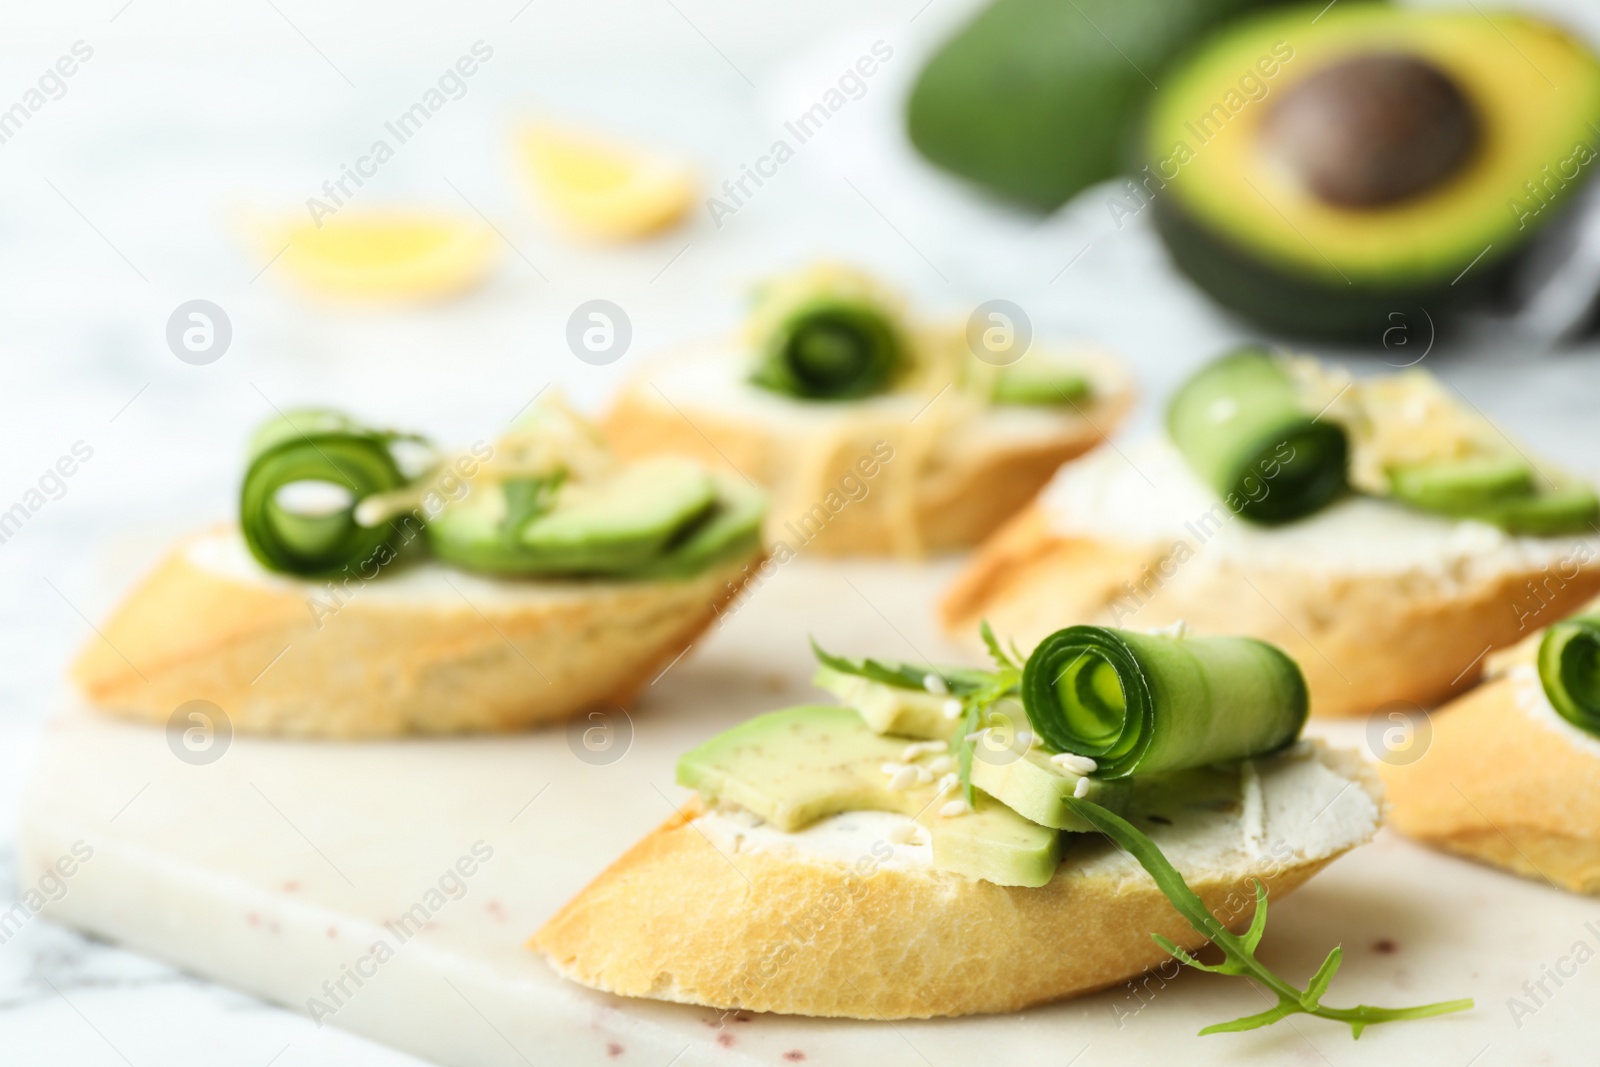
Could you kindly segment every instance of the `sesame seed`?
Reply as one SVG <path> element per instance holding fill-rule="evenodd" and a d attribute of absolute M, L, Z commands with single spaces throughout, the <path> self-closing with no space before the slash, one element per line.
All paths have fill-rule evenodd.
<path fill-rule="evenodd" d="M 1088 795 L 1090 788 L 1090 778 L 1083 777 L 1078 779 L 1073 791 L 1074 797 L 1081 799 Z"/>
<path fill-rule="evenodd" d="M 947 756 L 941 756 L 927 764 L 929 770 L 936 774 L 943 774 L 953 769 L 955 765 L 955 761 L 953 757 Z"/>
<path fill-rule="evenodd" d="M 953 698 L 946 701 L 942 707 L 942 713 L 945 718 L 951 720 L 958 719 L 962 714 L 964 709 L 962 703 L 958 700 Z"/>
<path fill-rule="evenodd" d="M 1098 768 L 1096 761 L 1090 758 L 1072 753 L 1060 753 L 1051 757 L 1051 762 L 1066 771 L 1081 775 L 1093 774 Z"/>
<path fill-rule="evenodd" d="M 888 789 L 892 791 L 903 791 L 916 784 L 919 779 L 918 768 L 906 766 L 889 779 Z"/>
<path fill-rule="evenodd" d="M 948 743 L 942 740 L 930 740 L 911 743 L 903 750 L 901 759 L 906 762 L 911 762 L 926 754 L 945 752 L 948 748 Z"/>
<path fill-rule="evenodd" d="M 949 690 L 945 681 L 941 676 L 930 672 L 923 677 L 923 686 L 926 691 L 934 695 L 945 696 L 949 695 Z"/>
<path fill-rule="evenodd" d="M 938 784 L 937 791 L 938 795 L 942 795 L 951 791 L 959 786 L 959 776 L 953 773 L 948 773 L 942 778 Z"/>
<path fill-rule="evenodd" d="M 946 803 L 940 809 L 941 816 L 946 817 L 954 817 L 963 815 L 972 810 L 964 799 L 957 799 Z"/>

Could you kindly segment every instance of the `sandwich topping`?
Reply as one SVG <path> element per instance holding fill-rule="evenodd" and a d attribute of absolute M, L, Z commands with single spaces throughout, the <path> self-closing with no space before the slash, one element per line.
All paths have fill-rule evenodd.
<path fill-rule="evenodd" d="M 1464 1010 L 1471 1001 L 1453 1001 L 1408 1008 L 1326 1008 L 1320 1001 L 1341 961 L 1337 947 L 1303 989 L 1284 981 L 1255 959 L 1266 916 L 1266 887 L 1257 879 L 1255 915 L 1246 934 L 1232 935 L 1190 888 L 1161 848 L 1124 814 L 1172 826 L 1147 814 L 1154 809 L 1228 812 L 1246 858 L 1266 849 L 1270 787 L 1276 811 L 1284 782 L 1316 780 L 1287 773 L 1314 751 L 1296 742 L 1308 712 L 1306 685 L 1295 662 L 1271 645 L 1249 638 L 1194 638 L 1078 626 L 1054 633 L 1027 657 L 1001 646 L 986 625 L 982 632 L 996 665 L 991 669 L 938 667 L 848 659 L 814 649 L 821 665 L 816 682 L 849 706 L 805 706 L 765 714 L 709 740 L 680 759 L 677 779 L 706 797 L 714 819 L 743 816 L 732 847 L 787 839 L 831 841 L 845 831 L 830 822 L 853 812 L 890 812 L 910 819 L 913 827 L 871 829 L 921 850 L 935 869 L 1015 887 L 1041 887 L 1072 866 L 1074 835 L 1102 834 L 1141 866 L 1192 927 L 1223 950 L 1224 963 L 1202 964 L 1175 944 L 1157 936 L 1162 948 L 1191 967 L 1250 977 L 1278 999 L 1270 1010 L 1201 1031 L 1250 1030 L 1300 1012 L 1347 1023 L 1356 1037 L 1370 1024 Z"/>
<path fill-rule="evenodd" d="M 1548 536 L 1585 532 L 1600 518 L 1600 497 L 1590 485 L 1535 460 L 1481 414 L 1458 401 L 1437 378 L 1419 369 L 1361 381 L 1311 360 L 1246 346 L 1203 367 L 1177 391 L 1166 414 L 1169 437 L 1194 471 L 1241 517 L 1260 524 L 1284 524 L 1318 512 L 1352 491 L 1446 517 L 1475 520 L 1514 534 Z"/>
<path fill-rule="evenodd" d="M 1556 712 L 1569 723 L 1595 737 L 1600 737 L 1600 611 L 1591 609 L 1551 626 L 1540 641 L 1537 656 L 1537 672 L 1545 695 Z"/>
<path fill-rule="evenodd" d="M 368 428 L 339 413 L 319 410 L 289 411 L 265 425 L 254 437 L 241 493 L 240 529 L 253 557 L 271 571 L 320 578 L 350 570 L 375 571 L 404 553 L 430 554 L 464 570 L 499 576 L 591 576 L 630 579 L 684 577 L 759 549 L 765 497 L 739 480 L 714 474 L 690 461 L 666 456 L 627 464 L 612 454 L 593 426 L 557 399 L 539 402 L 492 446 L 481 442 L 455 456 L 438 454 L 420 436 Z M 406 463 L 405 445 L 428 452 L 421 463 Z"/>
<path fill-rule="evenodd" d="M 964 332 L 912 322 L 904 298 L 861 270 L 825 262 L 769 281 L 758 288 L 745 329 L 745 343 L 756 359 L 750 382 L 773 393 L 809 401 L 848 401 L 895 392 L 932 396 L 949 387 L 982 404 L 1057 407 L 1090 402 L 1095 389 L 1082 367 L 1048 353 L 1024 351 L 1020 358 L 1001 367 L 974 357 Z M 1016 339 L 1008 333 L 1005 348 Z"/>

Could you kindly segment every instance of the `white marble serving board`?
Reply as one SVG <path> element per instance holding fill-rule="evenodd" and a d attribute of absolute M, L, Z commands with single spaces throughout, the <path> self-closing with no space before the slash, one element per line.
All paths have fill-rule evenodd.
<path fill-rule="evenodd" d="M 697 740 L 759 711 L 809 698 L 806 632 L 837 648 L 903 657 L 951 655 L 935 635 L 930 604 L 950 567 L 823 566 L 801 559 L 782 567 L 697 650 L 675 665 L 630 708 L 633 737 L 624 756 L 606 765 L 579 760 L 563 728 L 526 736 L 365 744 L 319 744 L 236 738 L 216 762 L 194 766 L 175 757 L 164 731 L 66 709 L 48 728 L 21 811 L 18 884 L 25 895 L 60 857 L 93 852 L 58 882 L 45 881 L 45 916 L 305 1013 L 312 997 L 334 1012 L 324 1020 L 450 1067 L 586 1064 L 872 1063 L 881 1067 L 1023 1062 L 1042 1065 L 1279 1063 L 1390 1064 L 1576 1063 L 1590 1052 L 1600 968 L 1586 962 L 1600 947 L 1600 905 L 1429 852 L 1388 833 L 1339 862 L 1302 892 L 1273 906 L 1262 958 L 1302 980 L 1334 942 L 1344 944 L 1346 961 L 1329 1003 L 1410 1003 L 1471 994 L 1480 1006 L 1468 1016 L 1372 1029 L 1356 1044 L 1337 1026 L 1304 1017 L 1255 1034 L 1195 1037 L 1197 1028 L 1267 1006 L 1245 982 L 1192 973 L 1007 1016 L 890 1024 L 754 1016 L 722 1021 L 716 1011 L 604 996 L 563 982 L 522 943 L 560 905 L 686 796 L 673 782 L 674 757 Z M 428 892 L 475 846 L 493 853 L 435 897 Z M 386 925 L 420 903 L 429 917 L 421 933 Z M 336 1000 L 322 987 L 350 969 L 367 974 Z M 1317 730 L 1361 745 L 1357 723 Z M 1549 995 L 1535 1006 L 1522 985 L 1544 979 Z M 1536 1009 L 1513 1018 L 1509 996 Z M 391 952 L 380 962 L 371 950 L 381 940 Z M 1547 973 L 1576 971 L 1557 985 Z"/>

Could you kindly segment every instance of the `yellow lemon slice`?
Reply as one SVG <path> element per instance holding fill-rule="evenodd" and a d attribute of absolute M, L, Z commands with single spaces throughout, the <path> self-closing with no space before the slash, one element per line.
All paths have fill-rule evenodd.
<path fill-rule="evenodd" d="M 679 221 L 695 198 L 697 181 L 693 168 L 677 160 L 614 141 L 546 125 L 533 125 L 524 129 L 519 137 L 523 155 L 534 184 L 557 221 L 569 230 L 583 237 L 607 240 L 627 240 L 651 234 Z"/>
<path fill-rule="evenodd" d="M 304 288 L 319 295 L 370 300 L 435 300 L 464 292 L 481 285 L 500 256 L 495 232 L 477 220 L 433 214 L 370 211 L 341 213 L 318 224 L 308 221 L 278 228 L 276 248 L 283 248 L 276 264 Z"/>

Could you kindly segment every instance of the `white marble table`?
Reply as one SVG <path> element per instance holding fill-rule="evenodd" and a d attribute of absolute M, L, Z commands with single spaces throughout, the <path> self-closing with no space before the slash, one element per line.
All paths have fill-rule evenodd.
<path fill-rule="evenodd" d="M 11 7 L 0 18 L 6 105 L 80 39 L 94 55 L 0 152 L 0 509 L 22 500 L 46 470 L 81 440 L 94 454 L 0 549 L 0 911 L 15 892 L 8 842 L 19 788 L 42 718 L 58 707 L 64 664 L 128 581 L 178 532 L 229 514 L 243 433 L 277 404 L 330 401 L 450 440 L 496 426 L 550 381 L 594 404 L 644 355 L 733 323 L 741 286 L 763 272 L 820 252 L 859 260 L 902 278 L 924 305 L 958 315 L 996 295 L 1027 307 L 1040 333 L 1083 332 L 1126 353 L 1158 403 L 1181 370 L 1248 333 L 1174 277 L 1141 219 L 1117 229 L 1094 192 L 1043 222 L 984 205 L 913 165 L 894 132 L 898 100 L 921 52 L 972 0 L 772 5 L 640 0 L 578 5 L 500 2 L 315 5 L 291 0 L 218 6 L 191 0 L 99 0 Z M 40 921 L 0 943 L 0 1062 L 7 1064 L 399 1065 L 408 1057 Z M 292 214 L 466 48 L 481 38 L 496 50 L 478 79 L 362 193 L 365 198 L 482 211 L 508 240 L 501 271 L 484 291 L 446 306 L 399 312 L 338 309 L 302 299 L 237 232 L 248 212 Z M 720 228 L 702 211 L 682 228 L 639 246 L 608 252 L 567 244 L 537 219 L 516 183 L 506 131 L 515 116 L 537 111 L 659 138 L 701 158 L 711 187 L 765 151 L 782 127 L 878 39 L 895 51 L 868 89 Z M 1545 352 L 1491 331 L 1469 347 L 1430 355 L 1428 364 L 1541 450 L 1600 474 L 1600 349 Z M 574 360 L 561 339 L 572 307 L 597 295 L 619 302 L 634 321 L 634 349 L 604 369 Z M 207 367 L 181 364 L 165 346 L 165 322 L 176 305 L 198 297 L 219 302 L 234 324 L 233 348 Z M 1317 1041 L 1329 1062 L 1362 1064 L 1368 1043 Z M 1600 40 L 1600 12 L 1572 0 L 1560 6 Z M 1441 1038 L 1438 1063 L 1467 1063 L 1454 1042 Z M 1515 1032 L 1492 1054 L 1519 1063 Z M 1438 878 L 1454 883 L 1469 869 L 1438 862 Z M 953 1046 L 933 1063 L 970 1061 Z"/>

